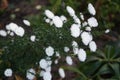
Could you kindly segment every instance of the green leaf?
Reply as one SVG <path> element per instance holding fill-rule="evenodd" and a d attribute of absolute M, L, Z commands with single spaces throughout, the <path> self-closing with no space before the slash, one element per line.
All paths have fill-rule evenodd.
<path fill-rule="evenodd" d="M 87 75 L 86 77 L 85 74 L 80 71 L 80 70 L 75 67 L 66 66 L 62 66 L 63 69 L 69 70 L 75 72 L 81 76 L 85 79 L 87 79 Z"/>

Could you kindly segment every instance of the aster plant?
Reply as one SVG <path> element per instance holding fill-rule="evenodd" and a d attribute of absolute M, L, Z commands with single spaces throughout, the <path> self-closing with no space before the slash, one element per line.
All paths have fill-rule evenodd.
<path fill-rule="evenodd" d="M 1 38 L 0 37 L 1 44 L 0 46 L 1 50 L 0 59 L 1 57 L 0 68 L 0 72 L 1 76 L 11 77 L 14 74 L 20 74 L 27 78 L 28 80 L 32 80 L 36 78 L 34 77 L 39 77 L 43 79 L 44 80 L 52 80 L 53 76 L 52 70 L 52 66 L 58 65 L 62 57 L 70 67 L 73 63 L 73 58 L 77 58 L 80 62 L 85 62 L 87 57 L 87 54 L 86 49 L 92 51 L 90 52 L 94 52 L 97 50 L 97 46 L 94 40 L 91 32 L 94 27 L 95 29 L 98 25 L 98 23 L 95 17 L 94 17 L 96 13 L 95 9 L 91 3 L 89 3 L 88 6 L 88 12 L 92 15 L 88 19 L 84 19 L 84 15 L 81 11 L 78 16 L 75 11 L 72 7 L 66 5 L 67 17 L 64 15 L 58 15 L 54 14 L 51 10 L 45 10 L 43 15 L 38 16 L 37 18 L 38 20 L 31 21 L 31 23 L 27 20 L 23 20 L 25 27 L 20 27 L 23 25 L 19 25 L 16 23 L 12 22 L 6 25 L 5 29 L 0 30 L 0 34 Z M 60 65 L 58 71 L 58 72 L 61 78 L 65 78 L 65 73 L 64 69 Z M 30 31 L 26 29 L 30 28 Z M 35 23 L 38 22 L 37 24 Z"/>

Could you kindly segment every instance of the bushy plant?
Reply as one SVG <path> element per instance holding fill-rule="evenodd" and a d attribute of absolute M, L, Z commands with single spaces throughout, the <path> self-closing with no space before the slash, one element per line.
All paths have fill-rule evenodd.
<path fill-rule="evenodd" d="M 1 48 L 0 55 L 0 77 L 2 77 L 6 79 L 6 77 L 10 77 L 12 76 L 16 78 L 16 75 L 22 75 L 22 77 L 32 80 L 36 78 L 41 79 L 47 80 L 51 80 L 53 76 L 52 70 L 52 66 L 56 66 L 65 61 L 69 65 L 67 66 L 72 66 L 73 64 L 74 59 L 78 59 L 81 63 L 85 61 L 84 65 L 80 65 L 81 71 L 79 71 L 79 69 L 71 67 L 65 67 L 62 65 L 58 67 L 58 74 L 59 72 L 61 78 L 65 78 L 65 74 L 64 69 L 68 69 L 76 72 L 80 74 L 81 80 L 94 79 L 99 79 L 103 74 L 104 76 L 103 72 L 104 70 L 106 75 L 112 72 L 107 73 L 107 71 L 111 71 L 108 67 L 112 68 L 118 76 L 120 74 L 113 69 L 118 69 L 119 63 L 118 65 L 115 61 L 115 65 L 111 64 L 112 53 L 110 53 L 109 49 L 110 47 L 104 49 L 107 49 L 103 52 L 99 51 L 96 52 L 97 47 L 95 42 L 93 38 L 99 30 L 100 28 L 96 31 L 92 32 L 92 30 L 96 30 L 96 28 L 98 25 L 97 19 L 95 18 L 96 12 L 92 4 L 90 2 L 88 5 L 88 11 L 84 13 L 86 14 L 86 13 L 90 15 L 91 16 L 86 16 L 85 17 L 83 12 L 78 13 L 79 11 L 75 12 L 73 8 L 72 9 L 73 6 L 74 8 L 78 7 L 72 4 L 75 1 L 70 0 L 64 4 L 65 2 L 61 0 L 57 0 L 51 1 L 51 5 L 52 4 L 56 3 L 53 7 L 52 11 L 48 10 L 48 9 L 39 15 L 31 16 L 29 16 L 28 20 L 23 20 L 22 24 L 17 24 L 13 22 L 10 23 L 5 26 L 5 29 L 0 30 L 0 35 L 3 37 L 0 37 L 0 50 Z M 66 6 L 70 3 L 72 7 Z M 117 59 L 118 63 L 119 61 L 119 56 Z M 90 54 L 92 53 L 90 52 L 95 52 L 97 53 Z M 91 56 L 87 57 L 87 54 Z M 105 56 L 104 52 L 107 53 Z M 94 36 L 91 35 L 94 33 Z M 89 71 L 89 70 L 93 70 L 94 71 Z M 74 4 L 75 4 L 77 0 L 76 0 Z M 112 61 L 114 62 L 114 58 Z M 113 51 L 115 50 L 110 49 Z M 60 4 L 63 3 L 62 5 Z M 94 67 L 96 68 L 91 68 Z M 116 60 L 116 56 L 115 59 Z"/>

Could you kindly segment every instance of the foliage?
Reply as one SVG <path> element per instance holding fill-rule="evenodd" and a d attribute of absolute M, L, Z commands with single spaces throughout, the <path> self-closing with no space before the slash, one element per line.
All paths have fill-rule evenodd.
<path fill-rule="evenodd" d="M 70 70 L 77 73 L 78 74 L 80 75 L 74 80 L 109 80 L 107 79 L 112 80 L 119 80 L 120 78 L 120 53 L 119 55 L 120 51 L 120 49 L 119 51 L 120 46 L 116 45 L 116 43 L 115 41 L 113 45 L 113 42 L 112 45 L 106 45 L 104 49 L 103 50 L 99 50 L 95 53 L 89 54 L 89 55 L 86 62 L 84 63 L 79 64 L 79 69 L 78 69 L 74 67 L 64 67 L 64 69 Z M 118 40 L 117 43 L 120 43 Z M 80 78 L 78 77 L 81 76 Z"/>

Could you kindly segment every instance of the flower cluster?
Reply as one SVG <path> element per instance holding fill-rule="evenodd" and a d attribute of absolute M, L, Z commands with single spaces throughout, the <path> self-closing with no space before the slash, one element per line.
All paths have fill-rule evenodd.
<path fill-rule="evenodd" d="M 74 21 L 75 22 L 71 25 L 70 29 L 71 35 L 73 38 L 81 38 L 82 42 L 84 45 L 89 47 L 90 49 L 90 51 L 95 52 L 97 48 L 96 44 L 93 40 L 93 35 L 92 37 L 91 31 L 93 27 L 97 27 L 98 25 L 98 23 L 95 17 L 93 17 L 96 13 L 96 12 L 92 4 L 90 2 L 88 5 L 88 9 L 89 13 L 93 16 L 89 18 L 88 17 L 87 21 L 84 21 L 84 16 L 81 12 L 80 14 L 80 18 L 76 15 L 74 9 L 72 7 L 68 6 L 66 8 L 67 11 Z M 52 62 L 51 57 L 56 53 L 56 57 L 57 57 L 59 58 L 54 61 L 56 65 L 57 63 L 58 65 L 58 59 L 61 58 L 59 52 L 56 52 L 55 51 L 53 47 L 52 46 L 48 46 L 45 50 L 45 51 L 47 58 L 41 59 L 39 63 L 40 67 L 41 68 L 44 70 L 41 70 L 41 78 L 42 76 L 44 80 L 51 80 L 52 78 L 51 70 L 51 66 Z M 50 24 L 52 27 L 53 23 L 55 27 L 58 28 L 62 28 L 65 22 L 67 22 L 67 18 L 66 17 L 62 15 L 63 16 L 58 16 L 54 15 L 54 13 L 53 12 L 49 10 L 45 10 L 45 13 L 46 17 L 44 18 L 46 23 Z M 87 54 L 86 56 L 86 52 L 82 47 L 81 49 L 76 41 L 73 41 L 71 45 L 72 45 L 73 49 L 74 56 L 75 55 L 77 55 L 79 60 L 82 62 L 84 62 L 86 60 Z M 70 56 L 66 56 L 66 62 L 68 65 L 72 65 L 73 63 L 72 57 Z M 60 73 L 61 78 L 65 78 L 65 74 L 64 69 L 60 67 L 58 70 L 59 75 Z M 64 52 L 68 53 L 70 51 L 69 47 L 65 46 L 64 48 Z M 85 29 L 86 30 L 82 30 L 83 26 Z"/>
<path fill-rule="evenodd" d="M 95 17 L 94 16 L 96 13 L 96 12 L 92 4 L 90 2 L 88 5 L 88 10 L 92 17 L 89 18 L 85 21 L 83 13 L 80 12 L 79 18 L 76 14 L 73 8 L 69 6 L 66 6 L 66 9 L 69 15 L 73 20 L 73 22 L 69 28 L 70 34 L 73 39 L 73 40 L 70 44 L 71 47 L 72 45 L 72 50 L 67 46 L 66 46 L 63 48 L 65 53 L 73 52 L 73 55 L 77 56 L 78 60 L 82 62 L 84 62 L 86 60 L 87 56 L 85 49 L 81 48 L 77 41 L 74 40 L 79 37 L 84 46 L 87 46 L 90 50 L 91 52 L 95 52 L 97 50 L 97 46 L 95 42 L 91 33 L 92 29 L 98 26 L 98 23 Z M 51 71 L 53 62 L 54 64 L 58 64 L 60 59 L 62 55 L 58 52 L 60 51 L 56 51 L 53 46 L 50 45 L 45 48 L 44 47 L 44 52 L 46 56 L 39 60 L 41 61 L 37 62 L 39 63 L 39 68 L 41 69 L 39 74 L 43 79 L 44 80 L 52 80 L 52 75 Z M 45 13 L 45 17 L 44 19 L 46 23 L 50 25 L 50 27 L 53 26 L 59 29 L 64 27 L 64 23 L 68 22 L 67 21 L 67 18 L 63 15 L 59 16 L 54 14 L 53 12 L 49 10 L 45 10 L 44 15 Z M 16 25 L 18 24 L 12 23 L 8 23 L 10 24 L 6 25 L 6 30 L 0 30 L 0 34 L 2 37 L 6 37 L 8 35 L 12 36 L 16 35 L 20 37 L 23 37 L 25 33 L 25 31 L 23 27 Z M 33 68 L 31 68 L 26 71 L 26 78 L 30 80 L 33 80 L 35 78 L 36 72 Z M 68 65 L 72 65 L 73 63 L 72 57 L 71 58 L 70 54 L 66 56 L 65 60 Z M 59 67 L 58 72 L 61 78 L 65 78 L 65 72 L 63 68 Z M 6 77 L 8 77 L 12 76 L 12 70 L 10 69 L 6 69 L 4 74 L 5 74 Z M 36 35 L 31 35 L 30 38 L 31 42 L 35 42 L 36 40 Z M 30 22 L 26 20 L 23 20 L 23 22 L 26 26 L 30 26 Z M 52 58 L 53 56 L 57 58 L 53 61 Z M 106 33 L 109 32 L 107 29 Z"/>

